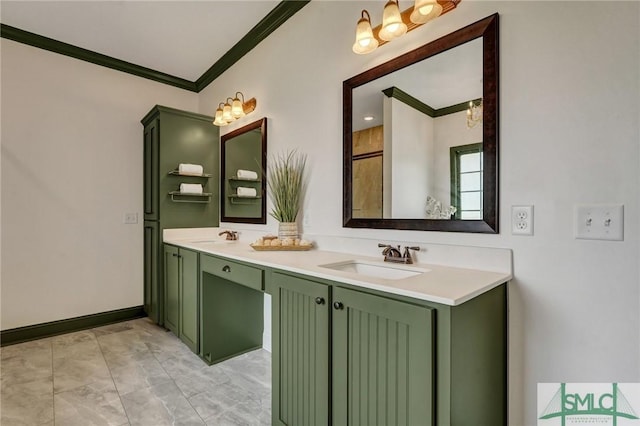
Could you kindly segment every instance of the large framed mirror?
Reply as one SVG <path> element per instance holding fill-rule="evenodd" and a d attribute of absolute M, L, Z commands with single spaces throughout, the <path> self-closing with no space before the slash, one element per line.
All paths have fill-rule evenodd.
<path fill-rule="evenodd" d="M 498 16 L 495 14 L 355 76 L 343 82 L 343 196 L 343 227 L 494 233 L 498 231 Z"/>
<path fill-rule="evenodd" d="M 221 136 L 221 222 L 266 224 L 266 182 L 262 175 L 267 166 L 267 119 L 263 118 L 254 122 Z"/>

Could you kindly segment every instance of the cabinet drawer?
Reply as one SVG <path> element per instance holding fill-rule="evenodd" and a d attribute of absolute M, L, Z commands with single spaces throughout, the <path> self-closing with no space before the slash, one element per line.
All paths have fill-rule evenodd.
<path fill-rule="evenodd" d="M 225 259 L 206 255 L 201 255 L 201 267 L 202 271 L 212 274 L 236 283 L 252 288 L 256 290 L 263 291 L 263 271 L 262 269 L 246 265 Z"/>

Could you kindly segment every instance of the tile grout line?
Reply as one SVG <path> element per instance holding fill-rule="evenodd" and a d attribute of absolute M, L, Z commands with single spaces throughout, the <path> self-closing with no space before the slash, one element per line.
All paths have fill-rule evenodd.
<path fill-rule="evenodd" d="M 202 420 L 204 426 L 207 424 L 206 420 L 202 418 L 202 417 L 192 404 L 189 397 L 185 394 L 175 381 L 174 377 L 166 370 L 162 363 L 150 349 L 151 355 L 155 358 L 158 363 L 167 376 L 169 377 L 176 388 L 178 389 L 189 405 L 194 411 L 197 416 Z M 170 330 L 165 330 L 173 335 L 177 338 Z M 145 341 L 145 346 L 149 347 Z M 195 354 L 198 356 L 200 355 Z M 200 392 L 203 393 L 205 392 Z M 200 394 L 195 394 L 198 395 Z"/>
<path fill-rule="evenodd" d="M 53 422 L 54 426 L 55 426 L 56 422 L 55 409 L 55 385 L 54 362 L 53 343 L 53 339 L 50 339 L 49 342 L 51 353 L 51 386 L 52 408 L 52 412 Z"/>
<path fill-rule="evenodd" d="M 127 421 L 128 425 L 131 425 L 131 422 L 125 406 L 120 393 L 113 377 L 112 373 L 111 368 L 104 355 L 103 349 L 98 337 L 92 329 L 90 331 L 94 336 L 98 345 L 101 355 L 109 372 L 109 374 L 117 394 Z"/>

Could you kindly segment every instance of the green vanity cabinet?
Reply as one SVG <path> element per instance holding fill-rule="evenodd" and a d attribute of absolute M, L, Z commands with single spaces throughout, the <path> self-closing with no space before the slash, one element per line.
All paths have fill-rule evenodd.
<path fill-rule="evenodd" d="M 162 326 L 166 316 L 163 310 L 165 306 L 164 300 L 163 275 L 162 236 L 163 230 L 169 228 L 214 227 L 219 225 L 218 201 L 219 177 L 219 127 L 211 125 L 212 117 L 157 105 L 141 120 L 143 127 L 143 201 L 145 226 L 144 257 L 145 263 L 144 274 L 144 306 L 146 314 L 155 322 Z M 179 175 L 176 171 L 181 163 L 199 164 L 203 166 L 206 176 L 191 176 Z M 201 184 L 208 196 L 176 195 L 181 183 Z"/>
<path fill-rule="evenodd" d="M 273 271 L 268 284 L 273 284 L 272 293 L 272 425 L 327 425 L 330 417 L 329 401 L 330 365 L 329 341 L 330 337 L 330 286 L 317 282 Z"/>
<path fill-rule="evenodd" d="M 200 258 L 200 294 L 201 330 L 200 340 L 201 344 L 200 356 L 208 363 L 213 364 L 255 349 L 262 347 L 262 338 L 264 323 L 263 269 L 251 265 L 201 253 Z"/>
<path fill-rule="evenodd" d="M 332 356 L 332 383 L 333 423 L 337 425 L 433 425 L 433 383 L 434 355 L 433 350 L 434 309 L 339 287 L 333 287 Z"/>
<path fill-rule="evenodd" d="M 198 252 L 165 244 L 164 248 L 165 310 L 165 317 L 164 321 L 165 327 L 174 332 L 193 352 L 198 353 L 199 329 L 198 295 L 199 291 L 198 278 Z"/>
<path fill-rule="evenodd" d="M 267 275 L 267 290 L 272 296 L 272 371 L 273 379 L 272 424 L 277 425 L 409 425 L 429 426 L 474 425 L 505 426 L 506 420 L 506 288 L 502 285 L 458 306 L 449 306 L 286 272 L 273 271 Z"/>

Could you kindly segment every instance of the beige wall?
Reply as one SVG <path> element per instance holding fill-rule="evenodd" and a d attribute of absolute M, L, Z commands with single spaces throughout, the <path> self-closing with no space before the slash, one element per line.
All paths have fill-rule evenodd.
<path fill-rule="evenodd" d="M 3 330 L 17 327 L 141 305 L 143 301 L 142 276 L 142 127 L 139 120 L 156 104 L 197 111 L 197 94 L 174 88 L 95 65 L 2 39 L 1 121 L 2 213 L 2 307 L 1 326 Z M 138 213 L 139 222 L 135 225 L 124 225 L 124 212 Z"/>
<path fill-rule="evenodd" d="M 313 1 L 200 94 L 200 112 L 210 113 L 221 99 L 238 90 L 258 99 L 258 109 L 238 126 L 262 116 L 269 117 L 269 152 L 295 147 L 308 154 L 311 174 L 305 208 L 308 223 L 304 232 L 379 239 L 513 248 L 515 278 L 510 285 L 509 380 L 510 425 L 536 425 L 536 386 L 538 382 L 581 382 L 640 381 L 640 330 L 639 211 L 639 58 L 640 2 L 583 2 L 464 1 L 457 10 L 363 57 L 351 52 L 355 24 L 363 8 L 369 9 L 375 21 L 380 19 L 381 2 Z M 500 145 L 500 235 L 349 229 L 341 228 L 342 190 L 342 81 L 388 59 L 496 12 L 500 12 Z M 625 207 L 625 242 L 576 241 L 573 236 L 573 205 L 581 203 L 623 203 Z M 535 205 L 535 234 L 532 238 L 510 235 L 510 208 L 521 203 Z M 277 226 L 270 217 L 266 226 L 259 228 L 274 232 Z"/>

